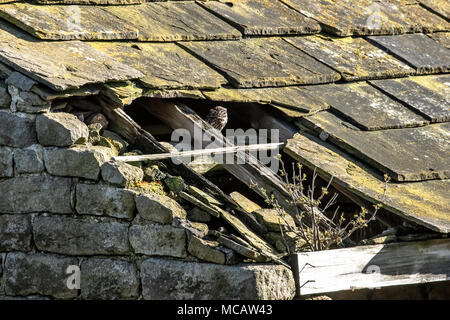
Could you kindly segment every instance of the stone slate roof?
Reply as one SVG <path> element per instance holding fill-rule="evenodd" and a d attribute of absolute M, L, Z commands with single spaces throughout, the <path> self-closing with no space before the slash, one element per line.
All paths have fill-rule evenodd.
<path fill-rule="evenodd" d="M 137 97 L 183 97 L 225 102 L 256 102 L 275 108 L 281 116 L 298 125 L 300 132 L 286 144 L 285 152 L 309 166 L 316 167 L 323 176 L 334 176 L 336 182 L 346 190 L 371 202 L 380 200 L 383 189 L 383 174 L 388 174 L 392 179 L 385 204 L 389 210 L 441 233 L 450 231 L 450 33 L 450 2 L 446 0 L 301 0 L 158 1 L 132 0 L 37 0 L 28 2 L 0 0 L 0 75 L 6 76 L 14 70 L 21 72 L 36 81 L 35 89 L 48 99 L 102 92 L 118 103 L 129 104 Z"/>

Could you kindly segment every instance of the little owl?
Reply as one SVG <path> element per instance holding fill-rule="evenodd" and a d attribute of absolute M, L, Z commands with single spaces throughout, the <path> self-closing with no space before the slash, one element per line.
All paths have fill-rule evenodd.
<path fill-rule="evenodd" d="M 226 126 L 228 119 L 227 109 L 221 106 L 217 106 L 211 109 L 210 109 L 208 114 L 205 119 L 206 122 L 219 131 L 222 131 L 225 126 Z"/>

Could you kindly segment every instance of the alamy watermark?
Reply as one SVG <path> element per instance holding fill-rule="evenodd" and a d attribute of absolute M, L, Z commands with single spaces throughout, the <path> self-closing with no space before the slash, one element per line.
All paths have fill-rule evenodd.
<path fill-rule="evenodd" d="M 224 137 L 216 129 L 205 130 L 196 126 L 192 135 L 190 131 L 182 128 L 174 130 L 172 133 L 171 140 L 178 152 L 182 152 L 196 150 L 202 150 L 215 149 L 233 146 L 249 146 L 262 145 L 270 143 L 278 143 L 280 139 L 279 129 L 261 129 L 257 130 L 252 128 L 246 130 L 242 129 L 226 129 Z M 208 155 L 215 163 L 224 165 L 252 163 L 257 159 L 274 173 L 277 173 L 279 169 L 279 161 L 278 156 L 279 152 L 279 148 L 270 148 L 265 149 L 246 151 L 239 151 L 236 153 L 216 153 L 212 152 Z M 172 160 L 176 165 L 182 163 L 187 164 L 192 161 L 191 156 L 185 157 L 173 157 Z"/>

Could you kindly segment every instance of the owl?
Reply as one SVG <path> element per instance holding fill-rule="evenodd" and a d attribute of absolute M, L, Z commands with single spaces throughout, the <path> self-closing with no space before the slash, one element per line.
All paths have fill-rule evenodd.
<path fill-rule="evenodd" d="M 206 122 L 219 131 L 222 131 L 225 126 L 226 126 L 228 119 L 227 109 L 221 106 L 217 106 L 211 109 L 210 109 L 208 114 L 205 119 Z"/>

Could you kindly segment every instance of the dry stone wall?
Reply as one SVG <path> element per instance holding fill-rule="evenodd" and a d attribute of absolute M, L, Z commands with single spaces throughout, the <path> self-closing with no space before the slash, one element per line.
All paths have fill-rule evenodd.
<path fill-rule="evenodd" d="M 107 130 L 108 120 L 100 113 L 92 111 L 87 100 L 84 106 L 82 98 L 72 99 L 83 111 L 72 112 L 63 102 L 47 101 L 34 90 L 35 82 L 14 71 L 9 77 L 0 81 L 0 299 L 168 299 L 187 298 L 216 299 L 291 299 L 295 295 L 294 282 L 291 272 L 283 266 L 268 264 L 249 264 L 225 265 L 232 262 L 226 249 L 220 250 L 191 233 L 194 223 L 188 223 L 186 211 L 179 203 L 145 181 L 146 177 L 157 175 L 164 178 L 166 174 L 146 169 L 146 175 L 139 166 L 111 161 L 112 157 L 125 150 L 129 144 L 115 133 Z M 80 287 L 67 286 L 74 267 L 80 270 Z M 205 222 L 209 221 L 208 214 L 197 209 L 190 213 Z M 206 224 L 197 222 L 197 236 L 209 231 Z M 206 253 L 211 247 L 217 258 Z M 173 176 L 169 181 L 178 181 Z"/>

